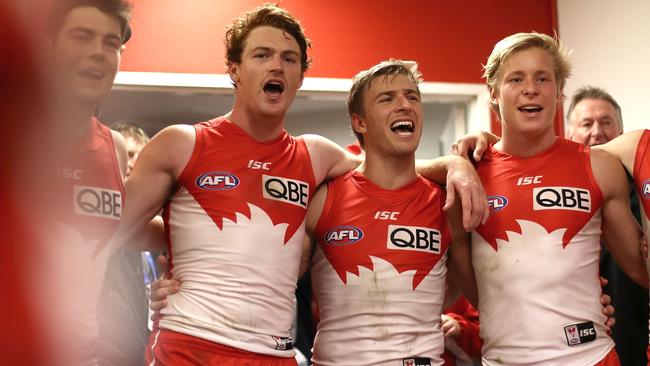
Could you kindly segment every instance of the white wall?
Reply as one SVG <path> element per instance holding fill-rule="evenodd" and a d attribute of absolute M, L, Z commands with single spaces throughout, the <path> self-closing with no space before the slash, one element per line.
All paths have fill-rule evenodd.
<path fill-rule="evenodd" d="M 650 128 L 650 114 L 647 109 L 650 104 L 650 0 L 557 0 L 560 38 L 569 49 L 573 49 L 572 58 L 574 62 L 573 76 L 569 79 L 565 93 L 568 97 L 565 103 L 565 111 L 572 93 L 582 85 L 591 85 L 601 87 L 608 91 L 618 102 L 622 108 L 625 131 L 642 128 Z"/>

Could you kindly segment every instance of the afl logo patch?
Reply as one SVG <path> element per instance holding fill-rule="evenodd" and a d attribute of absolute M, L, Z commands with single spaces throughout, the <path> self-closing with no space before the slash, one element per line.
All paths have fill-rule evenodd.
<path fill-rule="evenodd" d="M 229 190 L 235 188 L 240 184 L 240 180 L 233 174 L 226 172 L 208 172 L 210 173 L 205 173 L 197 178 L 195 182 L 196 186 L 202 189 L 207 190 Z"/>
<path fill-rule="evenodd" d="M 646 179 L 641 186 L 642 190 L 642 197 L 646 199 L 650 199 L 650 179 Z"/>
<path fill-rule="evenodd" d="M 509 201 L 508 200 L 505 196 L 497 195 L 499 196 L 488 196 L 488 204 L 490 208 L 491 211 L 496 212 L 500 211 L 501 210 L 507 206 Z"/>
<path fill-rule="evenodd" d="M 352 226 L 338 226 L 328 231 L 325 236 L 325 243 L 331 245 L 336 246 L 340 246 L 352 244 L 360 240 L 364 235 L 362 230 L 356 227 Z"/>

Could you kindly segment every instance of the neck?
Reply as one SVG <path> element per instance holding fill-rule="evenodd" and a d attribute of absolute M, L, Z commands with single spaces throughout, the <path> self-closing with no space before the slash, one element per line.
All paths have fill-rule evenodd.
<path fill-rule="evenodd" d="M 58 103 L 54 106 L 52 111 L 53 121 L 52 127 L 54 130 L 52 135 L 56 137 L 55 140 L 63 146 L 70 142 L 77 142 L 81 140 L 87 135 L 96 106 L 71 101 L 62 103 Z"/>
<path fill-rule="evenodd" d="M 269 116 L 254 112 L 239 105 L 236 100 L 233 108 L 225 117 L 248 133 L 253 139 L 260 142 L 264 142 L 272 140 L 278 137 L 284 129 L 284 122 L 286 113 L 279 116 Z"/>
<path fill-rule="evenodd" d="M 499 151 L 504 152 L 508 154 L 526 158 L 535 155 L 548 149 L 557 139 L 553 131 L 553 126 L 551 126 L 546 130 L 538 132 L 529 132 L 511 131 L 502 125 L 503 129 L 502 138 L 499 142 L 495 144 L 495 148 Z"/>
<path fill-rule="evenodd" d="M 415 168 L 415 154 L 413 153 L 407 155 L 395 156 L 387 156 L 371 151 L 366 151 L 366 156 L 364 162 L 356 169 L 359 171 L 371 181 L 383 189 L 391 190 L 398 189 L 407 185 L 414 181 L 417 176 Z"/>

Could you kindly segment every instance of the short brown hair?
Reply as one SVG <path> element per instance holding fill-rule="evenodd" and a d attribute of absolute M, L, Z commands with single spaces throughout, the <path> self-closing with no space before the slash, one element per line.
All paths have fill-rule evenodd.
<path fill-rule="evenodd" d="M 566 82 L 571 73 L 571 63 L 569 59 L 569 53 L 557 39 L 541 33 L 533 32 L 529 33 L 518 33 L 508 36 L 497 43 L 484 66 L 484 77 L 490 91 L 497 90 L 497 86 L 501 78 L 503 64 L 508 60 L 511 55 L 517 52 L 531 48 L 536 47 L 546 50 L 554 60 L 556 84 L 559 90 L 563 90 Z M 493 111 L 498 112 L 498 105 L 492 104 Z"/>
<path fill-rule="evenodd" d="M 225 37 L 226 55 L 226 66 L 230 66 L 233 63 L 241 63 L 241 59 L 245 42 L 248 36 L 253 29 L 260 26 L 269 26 L 278 28 L 290 34 L 297 42 L 301 51 L 301 66 L 303 74 L 310 66 L 311 60 L 307 55 L 307 49 L 311 47 L 311 43 L 305 35 L 301 25 L 290 13 L 275 4 L 264 4 L 250 11 L 235 19 L 231 25 L 227 28 Z"/>
<path fill-rule="evenodd" d="M 347 101 L 348 113 L 351 120 L 354 113 L 363 117 L 365 114 L 363 102 L 365 91 L 369 89 L 372 81 L 381 76 L 393 78 L 399 75 L 403 75 L 409 78 L 416 86 L 418 93 L 420 92 L 418 86 L 422 79 L 421 73 L 417 69 L 417 64 L 394 59 L 390 59 L 379 63 L 366 70 L 360 72 L 354 77 L 352 86 L 349 93 Z M 364 146 L 363 135 L 352 128 L 353 132 L 357 138 L 361 146 Z"/>
<path fill-rule="evenodd" d="M 146 144 L 150 139 L 147 133 L 138 125 L 130 122 L 123 121 L 111 125 L 111 129 L 119 133 L 125 137 L 130 137 L 144 144 Z"/>
<path fill-rule="evenodd" d="M 74 9 L 87 6 L 97 8 L 102 12 L 117 19 L 120 25 L 120 32 L 123 44 L 128 39 L 127 33 L 130 33 L 129 22 L 131 18 L 132 5 L 126 0 L 55 0 L 48 15 L 46 29 L 47 33 L 51 38 L 55 38 L 61 27 L 66 16 Z"/>
<path fill-rule="evenodd" d="M 623 131 L 622 111 L 620 106 L 612 96 L 604 90 L 604 89 L 592 86 L 583 86 L 573 94 L 567 114 L 567 120 L 569 123 L 569 129 L 574 124 L 570 117 L 577 104 L 586 99 L 590 99 L 603 100 L 609 102 L 615 110 L 620 132 Z"/>

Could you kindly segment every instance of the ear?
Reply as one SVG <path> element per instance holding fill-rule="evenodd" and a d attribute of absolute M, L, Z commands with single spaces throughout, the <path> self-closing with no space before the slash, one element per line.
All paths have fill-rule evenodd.
<path fill-rule="evenodd" d="M 496 88 L 489 88 L 490 104 L 498 104 L 498 94 L 499 94 Z"/>
<path fill-rule="evenodd" d="M 304 72 L 301 72 L 300 82 L 299 83 L 298 88 L 299 90 L 302 86 L 304 79 Z"/>
<path fill-rule="evenodd" d="M 499 106 L 498 102 L 499 94 L 498 90 L 495 88 L 489 88 L 490 102 L 489 100 L 490 107 L 495 114 L 500 120 L 500 113 Z"/>
<path fill-rule="evenodd" d="M 353 130 L 359 133 L 364 134 L 367 132 L 367 125 L 365 119 L 361 116 L 356 113 L 353 113 L 351 117 L 351 123 Z"/>
<path fill-rule="evenodd" d="M 239 64 L 232 61 L 228 67 L 228 72 L 230 77 L 232 81 L 235 85 L 239 84 L 240 79 L 239 72 Z"/>

